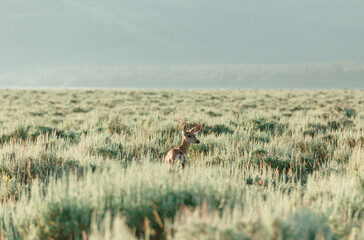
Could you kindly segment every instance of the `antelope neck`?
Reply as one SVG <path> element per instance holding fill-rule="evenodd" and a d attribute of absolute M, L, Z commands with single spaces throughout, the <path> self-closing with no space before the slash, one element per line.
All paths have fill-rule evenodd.
<path fill-rule="evenodd" d="M 187 155 L 189 148 L 191 144 L 189 141 L 188 143 L 184 137 L 183 138 L 182 142 L 179 148 Z"/>

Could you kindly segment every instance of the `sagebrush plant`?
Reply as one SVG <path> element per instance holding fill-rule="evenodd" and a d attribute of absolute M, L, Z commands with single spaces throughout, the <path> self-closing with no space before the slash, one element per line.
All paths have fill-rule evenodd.
<path fill-rule="evenodd" d="M 2 102 L 0 106 L 0 191 L 1 195 L 0 226 L 0 238 L 13 239 L 364 239 L 364 91 L 352 90 L 318 91 L 268 90 L 169 90 L 0 90 Z M 201 144 L 191 146 L 188 165 L 182 170 L 164 163 L 163 158 L 167 151 L 180 143 L 183 123 L 190 128 L 201 123 L 203 127 L 197 136 Z"/>

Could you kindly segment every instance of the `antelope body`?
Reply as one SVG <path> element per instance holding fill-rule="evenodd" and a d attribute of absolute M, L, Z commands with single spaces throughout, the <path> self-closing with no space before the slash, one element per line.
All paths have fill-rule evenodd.
<path fill-rule="evenodd" d="M 179 147 L 173 148 L 166 154 L 165 158 L 165 162 L 168 163 L 175 165 L 177 161 L 180 161 L 182 166 L 182 170 L 184 168 L 186 164 L 188 159 L 187 158 L 188 151 L 191 144 L 192 143 L 193 143 L 197 144 L 201 142 L 196 138 L 195 134 L 199 132 L 200 131 L 202 126 L 201 124 L 195 127 L 188 131 L 185 131 L 187 127 L 185 123 L 183 126 L 182 133 L 183 137 L 181 145 Z"/>

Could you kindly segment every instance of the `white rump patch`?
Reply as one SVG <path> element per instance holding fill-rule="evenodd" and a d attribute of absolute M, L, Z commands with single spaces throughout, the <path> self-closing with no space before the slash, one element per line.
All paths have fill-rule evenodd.
<path fill-rule="evenodd" d="M 176 159 L 180 160 L 182 165 L 185 165 L 187 162 L 187 156 L 184 154 L 178 154 L 176 157 Z"/>

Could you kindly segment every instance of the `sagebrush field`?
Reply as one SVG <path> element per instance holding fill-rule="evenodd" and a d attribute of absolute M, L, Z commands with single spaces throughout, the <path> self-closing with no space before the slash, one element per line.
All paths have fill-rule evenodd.
<path fill-rule="evenodd" d="M 0 239 L 213 239 L 364 239 L 364 91 L 346 90 L 325 91 L 213 90 L 198 91 L 170 90 L 0 90 L 0 168 L 1 180 Z M 184 122 L 190 128 L 202 122 L 203 127 L 197 136 L 202 143 L 190 146 L 189 163 L 185 169 L 172 168 L 161 160 L 169 149 L 179 145 L 182 138 L 181 129 Z"/>

